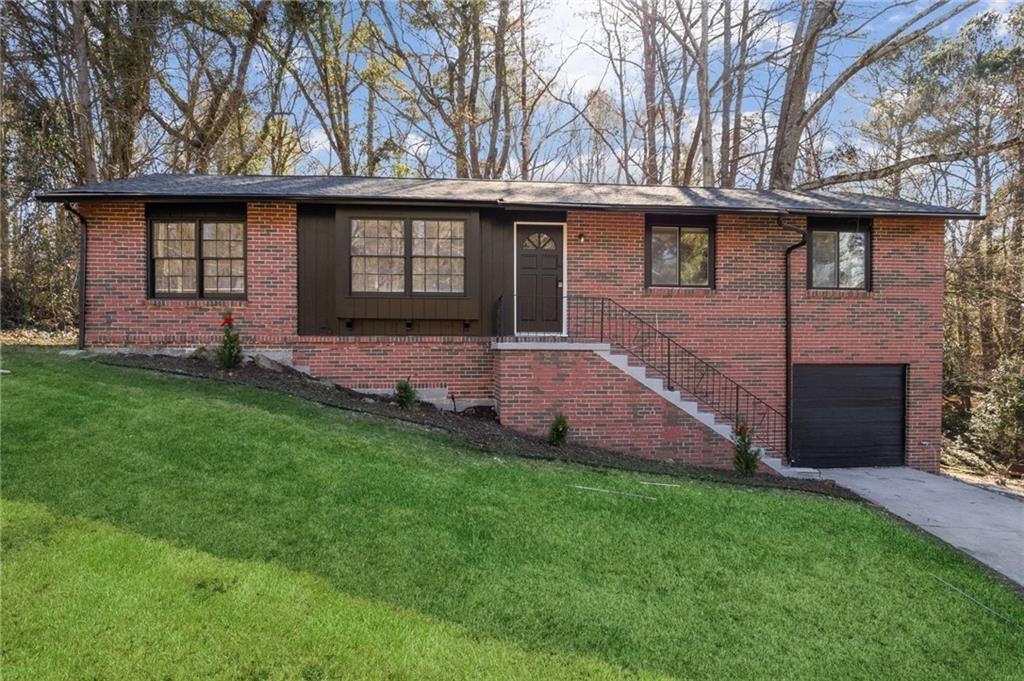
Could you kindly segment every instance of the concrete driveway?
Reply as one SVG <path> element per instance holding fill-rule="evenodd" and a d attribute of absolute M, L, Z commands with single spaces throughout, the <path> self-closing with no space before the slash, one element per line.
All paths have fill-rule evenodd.
<path fill-rule="evenodd" d="M 903 467 L 885 468 L 842 468 L 821 470 L 821 477 L 829 478 L 963 551 L 1024 587 L 1024 502 L 950 478 Z"/>

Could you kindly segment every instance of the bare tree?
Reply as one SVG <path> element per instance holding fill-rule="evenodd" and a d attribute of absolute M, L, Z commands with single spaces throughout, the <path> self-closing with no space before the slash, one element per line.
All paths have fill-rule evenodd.
<path fill-rule="evenodd" d="M 803 134 L 810 122 L 838 93 L 856 75 L 872 64 L 899 51 L 975 4 L 978 0 L 970 0 L 954 5 L 943 12 L 938 11 L 951 4 L 951 0 L 939 0 L 927 6 L 888 34 L 864 50 L 808 103 L 808 91 L 821 40 L 829 30 L 840 24 L 840 8 L 836 0 L 816 0 L 810 12 L 802 11 L 791 49 L 786 83 L 780 106 L 779 119 L 774 141 L 770 181 L 771 188 L 786 189 L 793 185 L 796 163 Z M 870 20 L 884 13 L 891 7 L 887 6 L 878 11 Z"/>

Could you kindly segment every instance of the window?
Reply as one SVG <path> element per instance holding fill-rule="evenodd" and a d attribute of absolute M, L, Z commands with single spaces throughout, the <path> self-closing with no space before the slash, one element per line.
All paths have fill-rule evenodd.
<path fill-rule="evenodd" d="M 195 222 L 156 222 L 153 226 L 153 261 L 154 293 L 159 294 L 195 294 L 197 289 Z"/>
<path fill-rule="evenodd" d="M 209 222 L 202 225 L 203 290 L 206 295 L 240 295 L 245 293 L 244 226 L 238 223 Z"/>
<path fill-rule="evenodd" d="M 151 290 L 154 297 L 207 298 L 238 298 L 245 296 L 245 226 L 242 222 L 179 220 L 154 220 L 151 224 Z"/>
<path fill-rule="evenodd" d="M 650 257 L 649 270 L 649 284 L 655 286 L 706 287 L 711 285 L 713 273 L 713 231 L 710 227 L 652 225 L 650 229 L 649 248 Z"/>
<path fill-rule="evenodd" d="M 870 279 L 869 265 L 870 259 L 870 229 L 859 223 L 848 228 L 811 227 L 810 236 L 808 284 L 812 288 L 866 290 Z"/>
<path fill-rule="evenodd" d="M 465 290 L 465 220 L 451 219 L 353 218 L 351 222 L 350 265 L 352 293 L 387 294 L 463 294 Z"/>
<path fill-rule="evenodd" d="M 380 293 L 405 291 L 405 250 L 404 221 L 391 219 L 353 219 L 351 223 L 351 260 L 352 292 Z"/>
<path fill-rule="evenodd" d="M 538 232 L 530 235 L 523 241 L 522 249 L 527 251 L 532 250 L 557 250 L 557 246 L 553 239 L 547 234 Z"/>
<path fill-rule="evenodd" d="M 412 220 L 412 289 L 414 293 L 464 293 L 465 223 L 461 221 L 445 220 Z"/>

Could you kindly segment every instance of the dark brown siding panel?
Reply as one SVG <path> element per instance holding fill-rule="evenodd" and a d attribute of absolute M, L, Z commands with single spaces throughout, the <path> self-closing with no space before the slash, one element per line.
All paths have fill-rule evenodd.
<path fill-rule="evenodd" d="M 513 225 L 517 222 L 566 222 L 566 212 L 517 211 L 487 210 L 481 212 L 481 237 L 483 242 L 482 261 L 481 296 L 482 316 L 481 335 L 489 336 L 502 334 L 512 335 L 514 312 L 514 290 Z M 499 298 L 501 319 L 499 324 Z"/>
<path fill-rule="evenodd" d="M 298 218 L 299 330 L 303 335 L 454 335 L 487 336 L 512 333 L 514 312 L 513 225 L 516 221 L 565 222 L 565 212 L 462 211 L 446 209 L 391 209 L 355 205 L 327 206 L 300 205 Z M 350 222 L 353 217 L 428 217 L 462 219 L 466 221 L 466 289 L 464 295 L 445 296 L 369 294 L 353 294 L 350 289 Z M 500 298 L 502 322 L 497 322 Z"/>
<path fill-rule="evenodd" d="M 335 313 L 335 290 L 334 281 L 337 270 L 337 251 L 334 207 L 328 206 L 304 205 L 298 207 L 298 321 L 299 333 L 303 335 L 331 335 L 340 333 L 340 323 Z"/>

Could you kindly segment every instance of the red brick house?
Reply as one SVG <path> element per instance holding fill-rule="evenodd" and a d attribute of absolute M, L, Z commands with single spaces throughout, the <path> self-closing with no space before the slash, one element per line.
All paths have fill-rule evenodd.
<path fill-rule="evenodd" d="M 407 377 L 425 398 L 452 408 L 492 403 L 506 426 L 543 435 L 557 411 L 567 414 L 573 438 L 641 455 L 729 466 L 731 429 L 738 417 L 750 424 L 771 466 L 908 465 L 933 471 L 938 469 L 942 370 L 943 237 L 945 220 L 980 217 L 963 211 L 863 195 L 493 181 L 312 177 L 150 175 L 42 194 L 40 200 L 67 204 L 83 221 L 84 286 L 81 342 L 84 347 L 185 351 L 218 342 L 221 312 L 230 306 L 247 350 L 264 353 L 338 384 L 367 392 L 388 391 Z"/>

